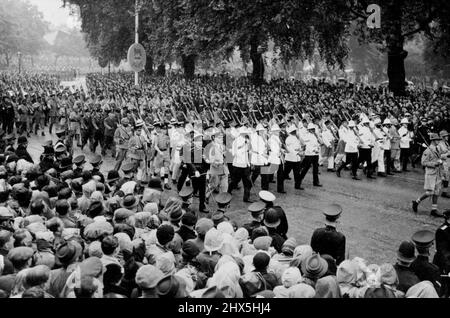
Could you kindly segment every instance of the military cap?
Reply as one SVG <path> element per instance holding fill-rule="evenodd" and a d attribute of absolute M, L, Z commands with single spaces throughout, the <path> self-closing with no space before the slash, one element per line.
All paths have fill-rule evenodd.
<path fill-rule="evenodd" d="M 64 128 L 60 128 L 56 130 L 56 135 L 61 135 L 66 133 L 65 129 Z"/>
<path fill-rule="evenodd" d="M 215 213 L 214 213 L 211 219 L 212 219 L 212 220 L 216 226 L 222 222 L 226 220 L 225 217 L 224 213 L 220 211 L 219 211 Z"/>
<path fill-rule="evenodd" d="M 265 202 L 271 202 L 275 201 L 276 198 L 274 194 L 268 191 L 260 191 L 259 194 L 260 199 Z"/>
<path fill-rule="evenodd" d="M 127 163 L 122 166 L 122 170 L 125 174 L 129 174 L 130 173 L 134 170 L 135 166 L 133 163 Z"/>
<path fill-rule="evenodd" d="M 433 241 L 434 241 L 434 233 L 428 230 L 420 230 L 413 234 L 412 239 L 412 240 L 417 247 L 429 247 L 431 246 Z"/>
<path fill-rule="evenodd" d="M 215 198 L 215 199 L 217 203 L 222 205 L 226 205 L 230 203 L 232 199 L 232 195 L 226 192 L 221 192 L 223 193 L 219 193 Z"/>
<path fill-rule="evenodd" d="M 21 246 L 22 247 L 17 247 L 10 250 L 7 257 L 12 263 L 24 262 L 28 261 L 32 257 L 34 253 L 33 249 L 29 247 Z"/>
<path fill-rule="evenodd" d="M 328 221 L 333 222 L 337 220 L 340 216 L 342 212 L 342 208 L 340 205 L 336 204 L 332 204 L 328 206 L 323 210 L 323 213 Z"/>
<path fill-rule="evenodd" d="M 63 153 L 67 151 L 67 150 L 66 146 L 62 144 L 58 144 L 55 148 L 55 153 Z"/>
<path fill-rule="evenodd" d="M 85 156 L 84 155 L 80 155 L 73 159 L 73 163 L 77 165 L 80 165 L 86 162 L 85 160 Z"/>
<path fill-rule="evenodd" d="M 103 162 L 102 159 L 101 155 L 95 155 L 90 162 L 92 166 L 93 164 L 94 166 L 97 165 L 101 164 Z"/>
<path fill-rule="evenodd" d="M 183 199 L 186 200 L 184 199 L 189 199 L 193 194 L 193 189 L 189 188 L 185 188 L 183 189 L 179 192 L 179 196 Z"/>
<path fill-rule="evenodd" d="M 253 203 L 248 207 L 248 211 L 253 214 L 259 214 L 263 213 L 266 207 L 265 203 L 260 201 L 258 202 Z"/>
<path fill-rule="evenodd" d="M 438 134 L 434 133 L 430 133 L 430 135 L 429 133 L 430 141 L 437 140 L 441 140 L 441 138 Z"/>

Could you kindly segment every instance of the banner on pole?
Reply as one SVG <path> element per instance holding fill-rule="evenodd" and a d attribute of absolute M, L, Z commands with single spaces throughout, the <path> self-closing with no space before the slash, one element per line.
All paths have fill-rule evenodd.
<path fill-rule="evenodd" d="M 145 48 L 139 43 L 135 43 L 129 48 L 128 53 L 128 62 L 132 70 L 136 72 L 140 72 L 144 70 L 146 65 L 146 55 Z"/>

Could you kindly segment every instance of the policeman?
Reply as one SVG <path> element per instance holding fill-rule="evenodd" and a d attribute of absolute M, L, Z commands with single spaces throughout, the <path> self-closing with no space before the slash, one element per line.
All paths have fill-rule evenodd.
<path fill-rule="evenodd" d="M 118 182 L 116 186 L 116 189 L 120 189 L 124 183 L 125 184 L 127 182 L 132 181 L 134 180 L 134 176 L 136 169 L 136 167 L 134 163 L 127 163 L 122 166 L 122 171 L 124 174 L 123 178 L 121 178 Z"/>
<path fill-rule="evenodd" d="M 63 157 L 59 163 L 59 166 L 57 170 L 59 174 L 61 174 L 66 171 L 71 170 L 72 170 L 73 167 L 72 160 L 70 157 Z"/>
<path fill-rule="evenodd" d="M 190 188 L 184 187 L 179 193 L 179 195 L 182 200 L 182 209 L 187 213 L 192 211 L 190 207 L 192 203 L 193 199 L 193 192 L 192 188 Z"/>
<path fill-rule="evenodd" d="M 446 275 L 450 274 L 450 221 L 449 223 L 450 215 L 450 209 L 443 212 L 445 220 L 443 224 L 438 228 L 435 235 L 436 245 L 436 252 L 432 263 L 439 267 L 441 274 Z M 449 285 L 447 280 L 443 282 L 445 283 L 442 294 L 445 294 L 448 298 L 449 292 Z"/>
<path fill-rule="evenodd" d="M 215 201 L 217 202 L 218 208 L 217 212 L 222 212 L 225 214 L 230 207 L 230 203 L 232 199 L 232 195 L 228 193 L 224 192 L 222 192 L 215 196 Z"/>
<path fill-rule="evenodd" d="M 422 230 L 417 232 L 412 236 L 412 240 L 415 246 L 418 253 L 417 257 L 413 262 L 410 267 L 421 281 L 426 280 L 432 282 L 438 294 L 440 294 L 441 285 L 440 270 L 436 265 L 429 262 L 430 250 L 433 244 L 434 238 L 434 233 L 428 230 Z"/>
<path fill-rule="evenodd" d="M 263 225 L 264 213 L 265 209 L 266 211 L 266 204 L 261 201 L 257 201 L 259 202 L 252 203 L 248 208 L 248 210 L 251 214 L 252 219 L 250 223 L 245 223 L 242 227 L 246 229 L 249 233 L 249 237 L 252 237 L 253 230 L 262 226 Z"/>
<path fill-rule="evenodd" d="M 18 139 L 18 146 L 15 153 L 20 158 L 18 159 L 23 159 L 31 163 L 34 163 L 33 158 L 32 160 L 31 156 L 27 150 L 28 142 L 26 137 L 24 136 L 20 136 Z"/>
<path fill-rule="evenodd" d="M 274 194 L 268 191 L 259 191 L 259 196 L 260 200 L 264 203 L 266 207 L 265 209 L 265 213 L 271 208 L 277 211 L 280 222 L 279 226 L 276 228 L 277 232 L 282 238 L 287 239 L 288 225 L 288 223 L 286 215 L 283 209 L 279 206 L 275 206 L 273 202 L 277 199 L 276 198 Z"/>
<path fill-rule="evenodd" d="M 53 147 L 53 142 L 50 140 L 43 145 L 44 151 L 41 155 L 39 165 L 41 169 L 41 171 L 45 172 L 52 168 L 54 168 L 55 160 L 55 151 Z"/>
<path fill-rule="evenodd" d="M 73 159 L 73 164 L 77 165 L 76 166 L 76 168 L 74 170 L 74 179 L 76 179 L 82 177 L 82 174 L 84 169 L 84 165 L 86 162 L 85 157 L 84 155 L 80 155 Z"/>
<path fill-rule="evenodd" d="M 95 155 L 90 162 L 93 168 L 91 172 L 92 172 L 92 176 L 99 176 L 101 180 L 101 183 L 105 184 L 105 178 L 103 174 L 100 171 L 101 166 L 103 162 L 102 157 L 101 155 Z"/>
<path fill-rule="evenodd" d="M 322 255 L 327 254 L 331 256 L 336 260 L 336 264 L 339 265 L 345 258 L 345 251 L 346 239 L 344 235 L 336 230 L 337 224 L 342 212 L 342 207 L 337 204 L 332 204 L 324 209 L 323 213 L 326 219 L 325 223 L 326 227 L 317 229 L 314 232 L 311 239 L 311 246 L 314 251 Z"/>
<path fill-rule="evenodd" d="M 284 244 L 285 240 L 278 232 L 278 228 L 281 222 L 280 219 L 278 212 L 274 209 L 270 208 L 265 212 L 264 217 L 264 225 L 267 229 L 269 233 L 269 235 L 272 239 L 272 245 L 276 250 L 279 253 L 281 253 L 283 244 Z"/>

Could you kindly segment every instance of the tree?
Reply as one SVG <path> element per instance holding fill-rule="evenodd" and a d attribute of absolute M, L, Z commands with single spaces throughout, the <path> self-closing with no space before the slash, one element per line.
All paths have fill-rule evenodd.
<path fill-rule="evenodd" d="M 387 71 L 389 79 L 389 88 L 396 95 L 405 95 L 405 60 L 408 54 L 404 47 L 406 42 L 414 37 L 417 33 L 423 33 L 426 37 L 435 41 L 436 47 L 449 48 L 450 32 L 450 2 L 445 0 L 348 0 L 348 8 L 358 24 L 356 32 L 361 42 L 381 44 L 386 50 L 388 57 L 388 67 Z M 371 30 L 367 28 L 366 23 L 367 16 L 365 11 L 369 3 L 377 3 L 381 8 L 381 28 L 378 30 Z"/>
<path fill-rule="evenodd" d="M 4 0 L 0 2 L 0 53 L 5 56 L 7 67 L 12 56 L 20 52 L 24 55 L 34 55 L 46 47 L 46 43 L 43 37 L 48 29 L 48 25 L 43 19 L 42 13 L 38 11 L 37 7 L 33 6 L 26 2 L 20 1 Z"/>

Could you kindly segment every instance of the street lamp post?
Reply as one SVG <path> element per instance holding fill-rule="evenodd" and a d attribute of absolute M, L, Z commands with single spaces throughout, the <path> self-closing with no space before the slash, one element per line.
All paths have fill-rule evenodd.
<path fill-rule="evenodd" d="M 18 60 L 19 74 L 21 74 L 21 59 L 22 53 L 20 52 L 18 52 Z"/>
<path fill-rule="evenodd" d="M 136 0 L 135 5 L 135 42 L 136 44 L 139 43 L 139 13 L 142 7 L 142 1 L 138 0 Z M 139 84 L 139 73 L 137 72 L 135 72 L 135 85 L 138 86 Z"/>

